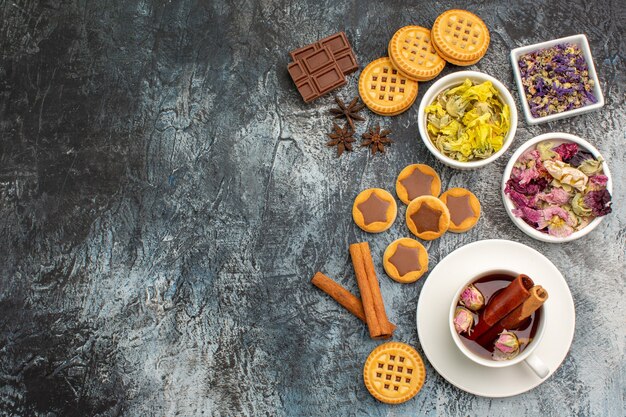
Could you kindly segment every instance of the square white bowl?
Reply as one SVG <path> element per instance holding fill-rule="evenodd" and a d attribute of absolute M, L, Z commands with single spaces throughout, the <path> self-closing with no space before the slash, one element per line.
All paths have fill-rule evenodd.
<path fill-rule="evenodd" d="M 587 38 L 584 34 L 580 34 L 513 49 L 510 54 L 514 75 L 519 92 L 523 111 L 527 122 L 532 125 L 569 117 L 585 113 L 599 109 L 604 106 L 605 102 L 596 71 Z M 533 117 L 523 88 L 521 75 L 518 61 L 521 56 L 531 52 L 552 47 L 564 43 L 568 43 L 577 44 L 581 49 L 587 64 L 590 78 L 594 81 L 593 94 L 596 98 L 598 102 L 578 108 L 542 117 Z"/>

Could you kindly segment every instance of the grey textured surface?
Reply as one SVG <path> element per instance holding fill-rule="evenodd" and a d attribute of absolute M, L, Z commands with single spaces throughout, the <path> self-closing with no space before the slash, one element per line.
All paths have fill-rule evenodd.
<path fill-rule="evenodd" d="M 624 416 L 626 391 L 624 314 L 625 304 L 625 98 L 626 12 L 621 1 L 467 2 L 431 1 L 311 2 L 283 1 L 191 2 L 16 1 L 0 1 L 0 362 L 0 415 L 39 416 L 190 415 L 385 415 L 456 416 L 479 415 Z M 469 185 L 482 202 L 484 214 L 476 228 L 463 235 L 449 234 L 427 245 L 432 266 L 456 248 L 479 239 L 504 238 L 522 242 L 544 253 L 565 274 L 575 301 L 578 323 L 571 351 L 558 371 L 542 385 L 521 396 L 498 400 L 476 397 L 452 387 L 427 364 L 427 383 L 416 398 L 398 407 L 378 403 L 363 387 L 361 370 L 368 353 L 380 343 L 369 339 L 365 326 L 308 283 L 314 271 L 322 270 L 357 293 L 347 248 L 350 242 L 368 240 L 372 246 L 389 315 L 398 326 L 394 339 L 420 347 L 414 322 L 417 300 L 425 278 L 413 285 L 399 285 L 386 277 L 379 262 L 386 244 L 409 233 L 401 220 L 384 234 L 367 235 L 354 226 L 349 212 L 354 196 L 365 187 L 392 188 L 400 168 L 415 161 L 430 164 L 440 172 L 444 187 Z M 400 116 L 385 119 L 368 112 L 357 133 L 378 122 L 393 129 L 396 142 L 382 158 L 360 149 L 339 159 L 323 144 L 330 125 L 331 96 L 303 105 L 286 71 L 289 50 L 345 28 L 361 66 L 386 53 L 386 44 L 396 29 L 407 24 L 430 26 L 438 14 L 456 5 L 478 13 L 491 29 L 492 42 L 486 57 L 473 67 L 502 79 L 516 97 L 508 55 L 511 48 L 576 33 L 587 34 L 607 103 L 600 112 L 535 127 L 520 121 L 515 142 L 504 158 L 481 170 L 461 173 L 441 166 L 420 143 L 416 126 L 417 104 Z M 556 129 L 587 137 L 608 159 L 614 178 L 615 211 L 591 234 L 578 242 L 555 246 L 531 240 L 514 227 L 503 210 L 498 190 L 506 158 L 526 139 Z M 358 73 L 338 93 L 345 98 L 355 96 Z M 420 98 L 432 82 L 420 84 Z M 443 74 L 460 69 L 449 65 Z"/>

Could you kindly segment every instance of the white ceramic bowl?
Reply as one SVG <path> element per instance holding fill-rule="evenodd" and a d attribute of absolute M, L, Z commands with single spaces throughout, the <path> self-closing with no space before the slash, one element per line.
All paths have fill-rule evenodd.
<path fill-rule="evenodd" d="M 510 177 L 514 164 L 520 157 L 525 152 L 530 148 L 535 146 L 539 143 L 545 141 L 551 141 L 557 144 L 565 142 L 574 142 L 597 158 L 601 155 L 599 151 L 587 141 L 577 136 L 571 134 L 560 132 L 552 132 L 537 136 L 529 140 L 519 147 L 511 157 L 505 169 L 501 186 L 501 192 L 504 205 L 509 216 L 515 225 L 526 234 L 538 240 L 551 243 L 562 243 L 572 241 L 581 238 L 590 232 L 600 224 L 605 216 L 597 217 L 581 230 L 577 231 L 566 237 L 561 238 L 549 235 L 537 230 L 512 213 L 515 207 L 512 201 L 504 192 L 506 183 Z M 606 160 L 602 164 L 603 170 L 603 174 L 609 177 L 606 188 L 612 195 L 612 178 Z"/>
<path fill-rule="evenodd" d="M 431 86 L 426 92 L 420 104 L 418 112 L 418 124 L 420 135 L 425 145 L 434 156 L 445 164 L 454 168 L 463 170 L 479 168 L 492 162 L 504 154 L 514 139 L 518 121 L 517 109 L 513 98 L 507 88 L 499 81 L 493 77 L 483 73 L 475 71 L 460 71 L 448 75 L 440 79 Z M 463 83 L 465 79 L 469 79 L 477 83 L 481 83 L 485 81 L 491 81 L 495 89 L 499 92 L 501 100 L 510 108 L 510 127 L 509 131 L 505 137 L 503 145 L 501 149 L 489 157 L 482 160 L 465 162 L 461 162 L 446 156 L 441 153 L 430 140 L 427 130 L 427 121 L 425 115 L 425 108 L 429 105 L 433 103 L 439 93 L 452 87 L 458 86 Z"/>
<path fill-rule="evenodd" d="M 523 111 L 527 122 L 532 125 L 569 117 L 599 109 L 605 105 L 604 97 L 599 82 L 587 38 L 584 34 L 580 34 L 517 48 L 512 50 L 510 54 L 514 75 L 520 96 Z M 597 98 L 597 102 L 583 107 L 546 116 L 537 118 L 532 116 L 529 105 L 527 101 L 522 82 L 518 61 L 521 56 L 531 52 L 552 47 L 564 43 L 570 43 L 577 44 L 581 49 L 588 66 L 589 76 L 594 82 L 593 94 Z"/>

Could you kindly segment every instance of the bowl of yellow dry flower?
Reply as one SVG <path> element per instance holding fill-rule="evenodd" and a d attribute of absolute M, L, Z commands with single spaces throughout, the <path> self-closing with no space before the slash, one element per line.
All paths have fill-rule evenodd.
<path fill-rule="evenodd" d="M 459 169 L 475 169 L 489 164 L 504 154 L 513 141 L 517 127 L 518 117 L 514 100 L 507 88 L 499 81 L 493 77 L 477 71 L 460 71 L 448 75 L 435 82 L 426 92 L 420 104 L 418 112 L 418 123 L 420 135 L 425 145 L 434 156 L 447 165 Z"/>

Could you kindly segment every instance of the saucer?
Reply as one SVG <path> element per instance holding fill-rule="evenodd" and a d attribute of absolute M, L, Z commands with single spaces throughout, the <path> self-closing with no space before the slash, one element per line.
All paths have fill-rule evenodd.
<path fill-rule="evenodd" d="M 520 243 L 506 240 L 484 240 L 471 243 L 452 252 L 437 264 L 428 277 L 421 291 L 417 309 L 417 327 L 420 343 L 427 358 L 438 373 L 454 386 L 472 394 L 488 397 L 507 397 L 525 392 L 537 386 L 550 377 L 566 357 L 573 339 L 575 324 L 575 312 L 573 300 L 567 284 L 560 272 L 546 257 L 537 251 Z M 504 368 L 491 368 L 479 365 L 467 358 L 458 350 L 451 336 L 448 321 L 450 303 L 459 287 L 486 269 L 519 271 L 527 274 L 548 291 L 549 297 L 544 306 L 547 311 L 548 320 L 543 338 L 534 353 L 546 364 L 550 371 L 546 378 L 540 379 L 524 362 Z"/>

